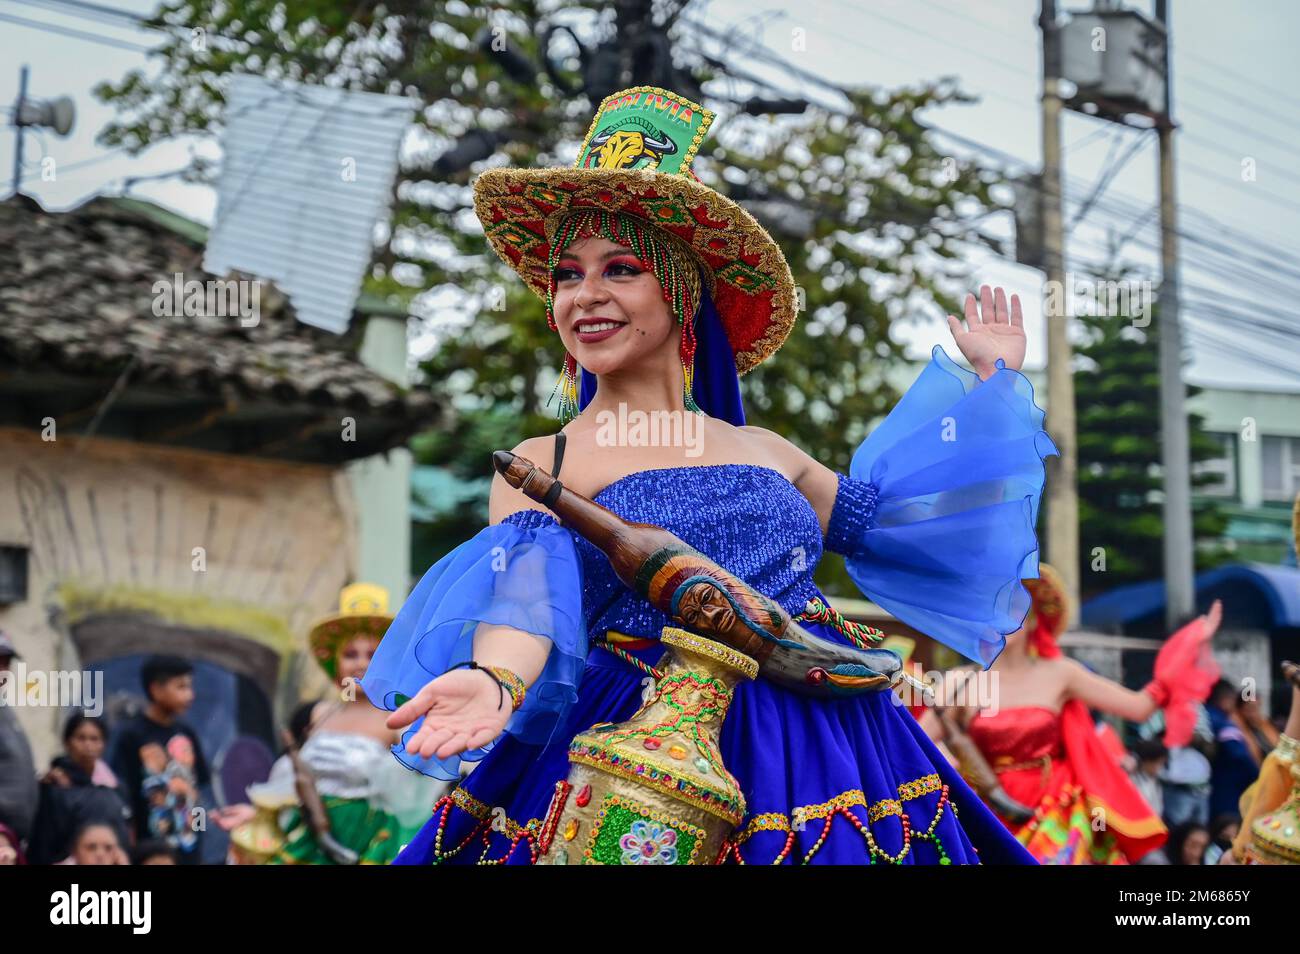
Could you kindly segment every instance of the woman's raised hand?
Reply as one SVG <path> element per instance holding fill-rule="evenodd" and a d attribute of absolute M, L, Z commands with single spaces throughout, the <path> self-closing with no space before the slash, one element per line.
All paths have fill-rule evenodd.
<path fill-rule="evenodd" d="M 965 329 L 960 319 L 949 314 L 948 321 L 956 345 L 983 381 L 996 371 L 996 361 L 1001 358 L 1007 368 L 1018 371 L 1022 367 L 1026 351 L 1026 339 L 1020 301 L 1017 295 L 1011 295 L 1009 307 L 1005 291 L 1000 287 L 994 289 L 985 284 L 980 290 L 978 303 L 974 294 L 968 294 L 965 303 Z"/>
<path fill-rule="evenodd" d="M 419 692 L 390 715 L 385 722 L 389 729 L 401 729 L 424 717 L 423 725 L 406 744 L 406 752 L 425 758 L 431 757 L 446 758 L 487 744 L 501 734 L 513 712 L 509 695 L 486 673 L 480 670 L 456 669 L 429 681 Z"/>

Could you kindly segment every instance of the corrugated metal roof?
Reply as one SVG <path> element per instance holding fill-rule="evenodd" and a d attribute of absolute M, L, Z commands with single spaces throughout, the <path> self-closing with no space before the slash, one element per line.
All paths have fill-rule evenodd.
<path fill-rule="evenodd" d="M 220 276 L 237 269 L 275 282 L 289 297 L 301 322 L 338 333 L 346 330 L 373 247 L 374 226 L 386 212 L 397 167 L 399 142 L 414 113 L 415 102 L 401 97 L 271 82 L 255 76 L 239 75 L 231 80 L 216 219 L 208 244 L 203 268 Z"/>

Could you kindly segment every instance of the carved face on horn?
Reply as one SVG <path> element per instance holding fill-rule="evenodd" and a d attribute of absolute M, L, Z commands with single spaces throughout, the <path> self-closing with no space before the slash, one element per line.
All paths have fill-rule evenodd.
<path fill-rule="evenodd" d="M 680 622 L 693 631 L 703 634 L 731 632 L 738 622 L 735 612 L 721 587 L 717 583 L 701 581 L 686 586 L 677 602 L 677 615 Z"/>
<path fill-rule="evenodd" d="M 638 572 L 635 588 L 654 606 L 704 635 L 738 629 L 753 633 L 760 631 L 777 636 L 788 622 L 788 615 L 775 603 L 698 551 L 683 543 L 661 548 L 648 558 Z"/>
<path fill-rule="evenodd" d="M 731 577 L 715 565 L 710 573 L 694 575 L 681 582 L 673 595 L 669 614 L 681 625 L 695 632 L 727 644 L 761 661 L 770 653 L 775 644 L 770 640 L 784 630 L 784 615 L 782 610 L 765 597 L 736 578 Z"/>
<path fill-rule="evenodd" d="M 780 606 L 691 547 L 683 544 L 661 548 L 650 556 L 638 572 L 635 587 L 650 603 L 683 626 L 705 636 L 716 639 L 762 660 L 770 653 L 773 639 L 781 636 L 789 622 L 789 617 Z"/>

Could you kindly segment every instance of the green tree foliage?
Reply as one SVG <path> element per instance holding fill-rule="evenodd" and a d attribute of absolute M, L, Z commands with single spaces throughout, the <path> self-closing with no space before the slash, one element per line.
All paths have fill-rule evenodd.
<path fill-rule="evenodd" d="M 1075 378 L 1078 444 L 1081 580 L 1084 597 L 1127 583 L 1161 578 L 1163 571 L 1163 542 L 1161 438 L 1158 355 L 1159 306 L 1144 319 L 1134 319 L 1127 311 L 1079 316 L 1085 343 L 1077 349 L 1078 363 Z M 1198 497 L 1194 505 L 1193 530 L 1197 545 L 1197 567 L 1203 570 L 1226 557 L 1218 545 L 1228 522 L 1212 499 Z M 1204 431 L 1201 415 L 1189 414 L 1189 436 L 1192 465 L 1219 457 L 1223 448 Z M 1214 482 L 1213 475 L 1193 473 L 1193 490 Z M 1201 389 L 1188 387 L 1189 398 Z M 1104 555 L 1104 571 L 1097 559 Z"/>
<path fill-rule="evenodd" d="M 395 189 L 392 234 L 377 252 L 365 290 L 410 303 L 435 347 L 421 365 L 424 381 L 455 413 L 451 431 L 418 444 L 418 459 L 466 475 L 486 473 L 488 451 L 558 427 L 543 405 L 560 368 L 563 349 L 545 322 L 542 304 L 491 254 L 471 213 L 470 182 L 482 163 L 458 171 L 435 167 L 434 160 L 475 129 L 501 134 L 490 164 L 570 165 L 596 105 L 584 96 L 564 96 L 543 73 L 527 82 L 512 78 L 476 42 L 485 26 L 497 27 L 512 49 L 538 63 L 540 26 L 557 7 L 519 0 L 367 3 L 173 0 L 151 18 L 169 37 L 157 54 L 158 67 L 101 85 L 98 93 L 120 111 L 101 139 L 136 149 L 179 134 L 221 134 L 224 81 L 233 73 L 413 96 L 423 104 Z M 903 352 L 890 335 L 891 323 L 958 309 L 966 243 L 993 244 L 979 230 L 994 205 L 989 193 L 997 175 L 949 155 L 933 141 L 920 117 L 926 110 L 965 100 L 950 79 L 920 88 L 899 90 L 851 89 L 845 116 L 813 108 L 802 116 L 750 117 L 725 100 L 707 102 L 722 113 L 696 169 L 711 186 L 767 202 L 760 217 L 783 245 L 804 299 L 800 321 L 779 356 L 745 377 L 743 384 L 750 421 L 781 433 L 833 468 L 845 469 L 854 446 L 897 399 L 884 374 Z M 594 3 L 566 5 L 564 19 L 588 42 L 622 40 L 635 32 L 626 10 L 651 4 L 625 4 L 616 11 Z M 677 68 L 705 84 L 722 70 L 693 47 L 695 34 L 669 25 Z M 463 530 L 463 511 L 442 534 L 433 528 L 415 570 Z M 692 10 L 688 3 L 654 8 L 658 22 Z M 851 593 L 841 576 L 833 588 Z"/>

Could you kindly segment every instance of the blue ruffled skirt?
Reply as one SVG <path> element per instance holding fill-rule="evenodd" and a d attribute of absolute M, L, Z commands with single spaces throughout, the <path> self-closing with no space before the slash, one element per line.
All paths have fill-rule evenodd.
<path fill-rule="evenodd" d="M 726 765 L 742 786 L 749 812 L 738 829 L 728 862 L 843 864 L 1035 864 L 1034 860 L 959 776 L 892 692 L 876 692 L 857 698 L 828 701 L 797 695 L 762 678 L 738 685 L 719 740 Z M 568 776 L 567 748 L 573 737 L 598 722 L 619 722 L 631 716 L 641 704 L 645 675 L 603 649 L 592 649 L 569 717 L 547 745 L 531 745 L 505 734 L 457 790 L 438 803 L 432 818 L 398 856 L 394 864 L 464 863 L 528 864 L 536 860 L 538 834 L 558 781 Z M 805 627 L 835 641 L 841 637 L 826 627 L 805 623 Z M 635 654 L 653 663 L 659 653 L 653 650 Z"/>

